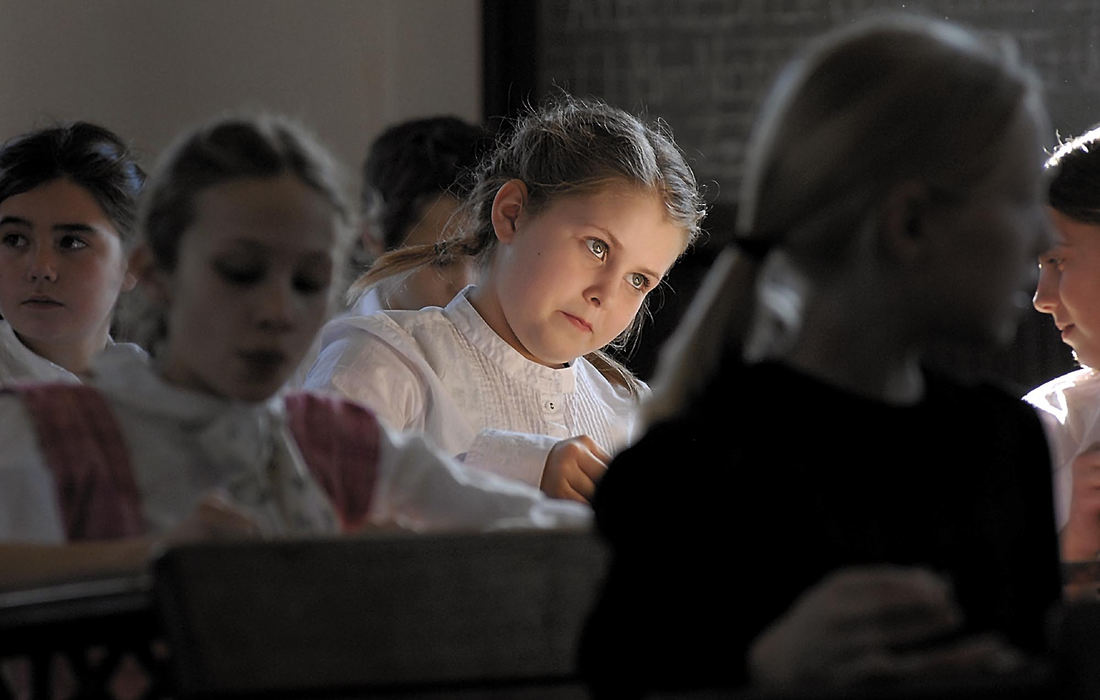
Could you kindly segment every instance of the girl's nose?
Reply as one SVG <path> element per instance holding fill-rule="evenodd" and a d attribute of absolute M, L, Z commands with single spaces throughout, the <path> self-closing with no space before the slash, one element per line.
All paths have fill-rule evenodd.
<path fill-rule="evenodd" d="M 262 329 L 273 331 L 283 331 L 292 327 L 294 314 L 294 294 L 288 285 L 278 284 L 272 284 L 266 286 L 260 293 L 258 304 L 257 322 Z"/>
<path fill-rule="evenodd" d="M 1036 310 L 1043 313 L 1052 314 L 1058 302 L 1058 291 L 1059 273 L 1056 266 L 1052 264 L 1040 264 L 1038 280 L 1033 298 L 1033 305 Z"/>
<path fill-rule="evenodd" d="M 33 253 L 27 270 L 30 281 L 34 282 L 42 279 L 53 282 L 57 280 L 57 267 L 55 258 L 53 252 L 49 246 L 38 246 Z"/>
<path fill-rule="evenodd" d="M 592 282 L 588 288 L 584 292 L 585 299 L 594 306 L 599 307 L 608 302 L 613 294 L 614 282 L 611 275 L 607 274 L 599 274 Z"/>

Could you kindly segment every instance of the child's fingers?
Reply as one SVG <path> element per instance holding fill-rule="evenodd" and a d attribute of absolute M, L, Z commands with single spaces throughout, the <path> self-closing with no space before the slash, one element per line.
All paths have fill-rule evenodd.
<path fill-rule="evenodd" d="M 834 664 L 829 671 L 832 683 L 842 685 L 906 678 L 940 678 L 952 674 L 998 673 L 1010 671 L 1019 667 L 1023 660 L 1021 653 L 997 639 L 989 636 L 975 636 L 952 643 L 904 653 L 895 653 L 885 650 L 872 650 L 866 654 Z"/>
<path fill-rule="evenodd" d="M 951 633 L 961 621 L 961 613 L 954 601 L 949 584 L 931 572 L 920 568 L 900 567 L 860 567 L 838 571 L 822 582 L 814 595 L 808 597 L 802 602 L 820 621 L 821 627 L 851 649 L 903 647 Z"/>
<path fill-rule="evenodd" d="M 214 492 L 203 497 L 197 506 L 195 515 L 201 528 L 205 534 L 215 537 L 228 536 L 255 536 L 260 534 L 260 528 L 256 520 L 245 511 L 232 503 L 227 497 L 220 493 Z"/>
<path fill-rule="evenodd" d="M 582 498 L 585 503 L 590 503 L 595 493 L 597 479 L 594 479 L 583 471 L 579 470 L 567 476 L 567 481 L 568 487 Z"/>
<path fill-rule="evenodd" d="M 611 456 L 604 450 L 588 435 L 580 435 L 573 438 L 584 449 L 579 449 L 575 455 L 576 463 L 591 480 L 598 481 L 602 476 L 611 460 Z"/>

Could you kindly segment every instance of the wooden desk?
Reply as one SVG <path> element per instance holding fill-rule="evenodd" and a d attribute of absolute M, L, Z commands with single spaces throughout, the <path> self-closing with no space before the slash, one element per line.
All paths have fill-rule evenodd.
<path fill-rule="evenodd" d="M 158 624 L 151 602 L 151 576 L 142 575 L 67 582 L 11 591 L 0 591 L 0 659 L 26 663 L 29 667 L 29 690 L 34 698 L 52 698 L 56 679 L 52 667 L 60 662 L 69 665 L 66 681 L 74 683 L 81 697 L 109 697 L 108 688 L 122 668 L 133 684 L 135 674 L 143 673 L 147 676 L 141 680 L 148 698 L 163 697 L 164 655 L 158 652 Z M 0 682 L 0 698 L 12 697 L 16 691 Z M 123 662 L 127 655 L 138 663 Z"/>
<path fill-rule="evenodd" d="M 580 699 L 587 696 L 575 669 L 580 631 L 604 573 L 605 551 L 595 535 L 585 532 L 512 531 L 483 534 L 389 535 L 309 541 L 194 545 L 167 552 L 155 565 L 157 602 L 173 652 L 174 675 L 180 698 L 309 697 L 494 698 Z"/>
<path fill-rule="evenodd" d="M 153 681 L 145 697 L 235 700 L 259 698 L 417 698 L 582 700 L 588 696 L 574 669 L 577 637 L 603 575 L 607 552 L 592 534 L 573 532 L 514 532 L 483 535 L 402 535 L 303 541 L 189 545 L 164 553 L 147 576 L 76 582 L 0 593 L 0 657 L 32 660 L 35 697 L 50 697 L 49 661 L 62 657 L 73 665 L 86 696 L 100 698 L 119 659 L 128 654 L 137 657 Z M 999 679 L 841 691 L 816 688 L 784 694 L 720 690 L 655 695 L 649 700 L 980 700 L 1094 700 L 1100 697 L 1100 601 L 1070 604 L 1053 620 L 1054 661 Z"/>

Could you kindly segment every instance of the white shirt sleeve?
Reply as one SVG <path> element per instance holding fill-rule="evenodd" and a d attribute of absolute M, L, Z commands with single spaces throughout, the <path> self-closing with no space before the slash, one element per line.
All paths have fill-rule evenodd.
<path fill-rule="evenodd" d="M 415 531 L 454 530 L 484 531 L 505 528 L 589 528 L 592 523 L 592 508 L 577 502 L 549 498 L 532 486 L 477 469 L 471 469 L 445 455 L 418 434 L 395 434 L 382 429 L 380 433 L 378 474 L 370 516 L 378 524 L 392 522 Z"/>
<path fill-rule="evenodd" d="M 52 476 L 38 448 L 35 430 L 20 398 L 13 394 L 0 395 L 0 494 L 0 541 L 13 541 L 33 543 L 60 543 L 66 540 Z"/>
<path fill-rule="evenodd" d="M 398 431 L 424 430 L 426 395 L 425 383 L 418 371 L 397 349 L 373 333 L 353 327 L 342 327 L 321 349 L 316 360 L 306 376 L 302 386 L 304 390 L 334 393 L 368 406 L 383 423 Z"/>
<path fill-rule="evenodd" d="M 552 436 L 491 429 L 487 429 L 479 432 L 462 460 L 465 465 L 485 470 L 538 487 L 540 485 L 547 458 L 551 449 L 560 439 Z"/>

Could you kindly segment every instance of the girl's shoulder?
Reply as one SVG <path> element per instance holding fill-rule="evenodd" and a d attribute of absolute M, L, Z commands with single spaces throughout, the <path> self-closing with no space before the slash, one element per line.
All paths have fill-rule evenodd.
<path fill-rule="evenodd" d="M 453 322 L 445 315 L 444 310 L 438 307 L 427 307 L 419 310 L 381 310 L 366 314 L 358 314 L 341 316 L 327 323 L 323 333 L 327 338 L 339 335 L 350 336 L 361 334 L 376 335 L 382 337 L 399 337 L 412 338 L 426 329 L 430 331 L 447 327 L 453 327 Z"/>
<path fill-rule="evenodd" d="M 1089 394 L 1100 400 L 1100 374 L 1089 368 L 1080 368 L 1054 378 L 1028 391 L 1023 397 L 1024 401 L 1045 412 L 1056 412 L 1064 409 L 1069 402 L 1066 397 L 1073 394 Z"/>
<path fill-rule="evenodd" d="M 582 356 L 576 359 L 573 364 L 577 379 L 578 388 L 599 394 L 604 397 L 605 403 L 620 403 L 635 407 L 642 401 L 648 399 L 652 392 L 648 384 L 625 368 L 620 369 L 612 365 L 599 366 L 592 362 L 590 358 Z"/>
<path fill-rule="evenodd" d="M 14 453 L 24 451 L 23 448 L 35 449 L 38 442 L 34 422 L 32 408 L 24 399 L 24 391 L 35 385 L 14 383 L 0 387 L 0 444 L 4 445 L 0 464 L 7 464 L 9 460 L 2 457 L 9 457 Z M 57 387 L 82 386 L 77 384 L 51 384 L 42 386 Z"/>
<path fill-rule="evenodd" d="M 20 341 L 7 321 L 0 319 L 0 382 L 6 384 L 18 382 L 64 382 L 77 383 L 81 380 L 76 375 L 64 368 L 37 354 Z"/>

